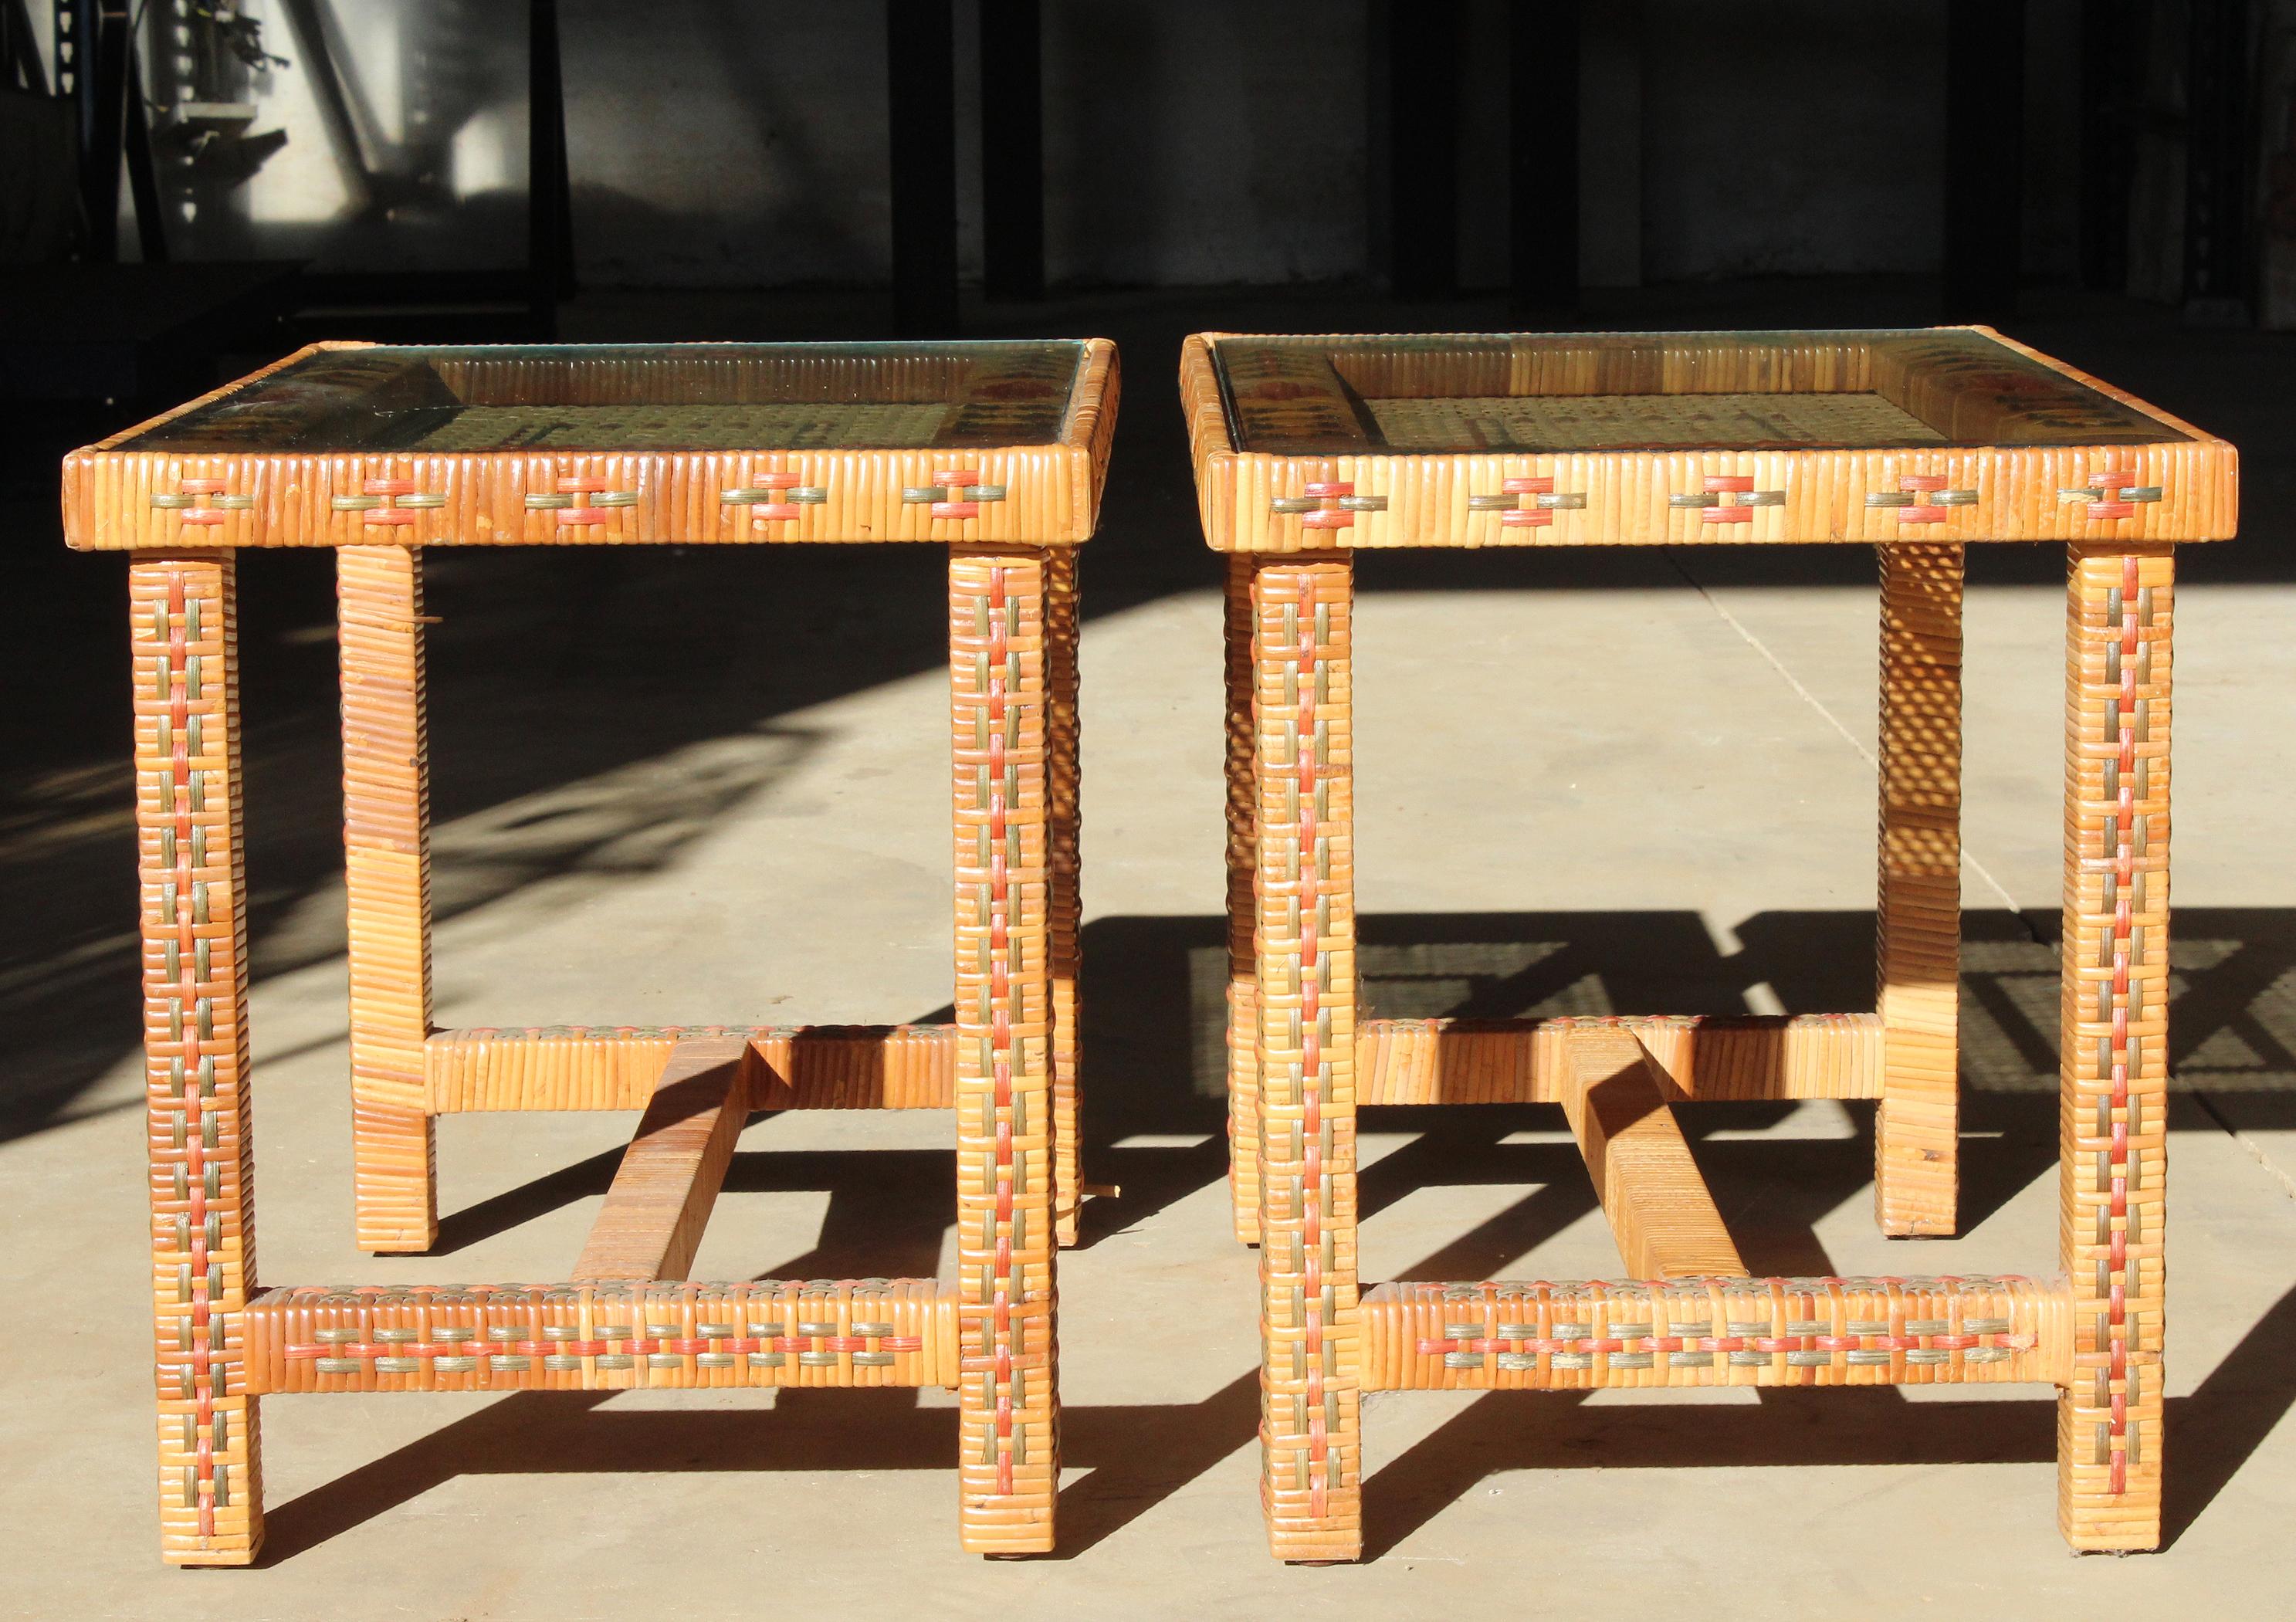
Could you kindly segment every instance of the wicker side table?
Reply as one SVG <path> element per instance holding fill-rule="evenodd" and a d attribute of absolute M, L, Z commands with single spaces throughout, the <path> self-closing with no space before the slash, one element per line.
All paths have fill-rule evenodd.
<path fill-rule="evenodd" d="M 963 1544 L 984 1554 L 1050 1548 L 1058 1465 L 1054 1247 L 1074 1236 L 1077 1184 L 1077 551 L 1095 520 L 1118 397 L 1112 346 L 1092 342 L 428 349 L 324 345 L 66 460 L 62 499 L 70 545 L 130 554 L 163 1556 L 180 1564 L 246 1564 L 262 1537 L 257 1400 L 272 1393 L 757 1386 L 948 1386 L 959 1393 Z M 430 1016 L 421 553 L 431 545 L 861 541 L 939 543 L 948 554 L 956 1021 L 949 1027 L 433 1029 Z M 433 1117 L 463 1110 L 630 1109 L 645 1112 L 571 1281 L 549 1286 L 261 1288 L 255 1281 L 234 587 L 240 549 L 330 546 L 339 554 L 358 1241 L 372 1250 L 422 1250 L 436 1238 Z M 689 1283 L 685 1278 L 742 1123 L 753 1109 L 955 1107 L 960 1264 L 955 1279 Z"/>
<path fill-rule="evenodd" d="M 1228 655 L 1231 1159 L 1238 1233 L 1262 1247 L 1264 1498 L 1275 1553 L 1288 1560 L 1351 1559 L 1361 1551 L 1361 1395 L 1367 1390 L 2045 1381 L 2059 1386 L 2060 1527 L 2077 1549 L 2152 1547 L 2160 1521 L 2170 657 L 2174 545 L 2234 533 L 2237 471 L 2232 446 L 1982 328 L 1882 332 L 1190 339 L 1181 365 L 1206 539 L 1229 557 Z M 1779 543 L 1873 545 L 1882 581 L 1881 825 L 1876 1008 L 1789 1018 L 1405 1021 L 1363 1018 L 1357 983 L 1352 818 L 1351 554 L 1359 547 Z M 2068 546 L 2060 1275 L 2053 1279 L 1749 1279 L 1672 1118 L 1671 1100 L 1839 1097 L 1878 1100 L 1876 1216 L 1890 1234 L 1950 1233 L 1955 1226 L 1962 579 L 1966 543 L 2054 540 Z M 1562 1102 L 1628 1265 L 1625 1282 L 1360 1284 L 1357 1275 L 1356 1112 L 1361 1103 Z"/>

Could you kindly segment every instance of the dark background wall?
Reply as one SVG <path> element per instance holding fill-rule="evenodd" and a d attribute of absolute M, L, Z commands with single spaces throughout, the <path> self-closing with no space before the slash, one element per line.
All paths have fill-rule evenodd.
<path fill-rule="evenodd" d="M 1554 70 L 1579 78 L 1581 275 L 1595 287 L 1756 274 L 1923 273 L 1938 269 L 1945 177 L 1945 4 L 1934 0 L 1615 0 L 1586 8 L 1584 47 Z M 1043 32 L 1046 274 L 1054 285 L 1193 285 L 1345 280 L 1380 269 L 1375 152 L 1387 136 L 1376 95 L 1385 7 L 1318 0 L 1048 0 Z M 886 7 L 820 0 L 734 4 L 726 0 L 562 0 L 561 12 L 578 272 L 586 284 L 731 286 L 882 283 L 890 273 Z M 526 7 L 507 0 L 245 0 L 286 65 L 242 74 L 255 129 L 287 135 L 250 175 L 170 220 L 181 256 L 309 257 L 320 269 L 433 269 L 515 265 L 524 253 Z M 2021 143 L 2028 275 L 2069 275 L 2077 258 L 2079 7 L 2050 0 L 2029 8 Z M 1460 276 L 1470 288 L 1504 283 L 1506 257 L 1505 0 L 1466 6 L 1456 70 Z M 980 271 L 979 111 L 1000 70 L 981 62 L 977 0 L 959 0 L 948 70 L 955 92 L 960 267 Z M 341 80 L 359 147 L 382 193 L 358 197 L 320 119 L 312 70 L 324 54 Z M 152 94 L 163 113 L 170 98 L 167 0 L 153 0 Z"/>

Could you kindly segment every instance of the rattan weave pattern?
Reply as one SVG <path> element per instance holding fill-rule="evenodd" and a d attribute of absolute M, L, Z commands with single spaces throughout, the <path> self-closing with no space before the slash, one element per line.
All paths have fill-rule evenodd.
<path fill-rule="evenodd" d="M 1254 644 L 1253 560 L 1232 554 L 1226 563 L 1225 620 L 1226 908 L 1228 968 L 1226 1038 L 1229 1182 L 1235 1236 L 1245 1244 L 1259 1244 L 1259 1168 L 1256 909 L 1258 803 L 1255 692 L 1258 668 Z"/>
<path fill-rule="evenodd" d="M 930 448 L 951 408 L 939 405 L 850 404 L 835 406 L 765 405 L 739 406 L 483 406 L 464 409 L 404 448 L 426 453 L 583 448 L 605 441 L 628 449 L 739 451 L 748 449 L 830 450 L 857 445 Z"/>
<path fill-rule="evenodd" d="M 2063 885 L 2060 1192 L 2062 1264 L 2071 1282 L 2077 1339 L 2074 1372 L 2058 1403 L 2060 1521 L 2069 1542 L 2080 1548 L 2151 1546 L 2160 1537 L 2168 1055 L 2169 787 L 2174 564 L 2166 549 L 2139 553 L 2074 548 L 2068 570 L 2066 793 L 2067 834 Z"/>
<path fill-rule="evenodd" d="M 230 437 L 175 448 L 161 429 L 316 355 L 362 348 L 320 345 L 152 422 L 70 455 L 65 461 L 63 509 L 67 543 L 86 551 L 356 545 L 374 541 L 378 512 L 394 520 L 390 539 L 411 545 L 894 541 L 1047 547 L 1081 543 L 1095 525 L 1118 396 L 1113 346 L 1096 339 L 1078 345 L 1055 443 L 1000 441 L 984 430 L 936 448 L 785 448 L 736 443 L 644 449 L 660 430 L 639 419 L 636 446 L 598 446 L 603 430 L 572 434 L 594 442 L 584 448 L 543 446 L 452 451 L 419 446 L 388 449 L 288 450 L 300 424 L 291 404 L 276 414 L 276 438 L 267 442 L 242 425 Z M 781 487 L 821 492 L 821 500 L 791 503 L 786 522 L 757 525 L 744 496 Z M 910 496 L 957 482 L 1004 490 L 1002 498 L 973 504 Z M 653 363 L 657 372 L 709 363 L 675 358 Z M 1002 419 L 988 400 L 979 424 L 993 430 Z M 605 369 L 623 378 L 647 375 L 644 365 Z M 586 383 L 604 399 L 617 398 L 605 381 Z M 398 492 L 389 509 L 372 504 L 382 490 Z"/>
<path fill-rule="evenodd" d="M 941 1109 L 954 1106 L 954 1026 L 840 1027 L 824 1026 L 695 1025 L 466 1028 L 433 1032 L 425 1045 L 426 1098 L 431 1113 L 532 1110 L 642 1110 L 671 1051 L 682 1037 L 748 1036 L 763 1068 L 754 1095 L 758 1109 Z"/>
<path fill-rule="evenodd" d="M 1913 543 L 1877 548 L 1881 576 L 1876 1005 L 1883 1033 L 1883 1069 L 1876 1121 L 1876 1218 L 1883 1232 L 1897 1235 L 1949 1234 L 1955 1231 L 1957 1198 L 1960 846 L 1960 739 L 1964 549 L 1960 545 Z"/>
<path fill-rule="evenodd" d="M 227 553 L 138 561 L 130 570 L 147 1102 L 160 1442 L 158 1480 L 163 1558 L 178 1564 L 243 1564 L 261 1542 L 262 1515 L 256 1408 L 234 1378 L 236 1327 L 254 1273 L 242 834 L 233 558 Z"/>
<path fill-rule="evenodd" d="M 1644 545 L 1733 542 L 1889 543 L 1905 535 L 1907 486 L 1954 491 L 1954 500 L 1915 509 L 1931 540 L 2091 542 L 2214 541 L 2232 534 L 2237 504 L 2236 458 L 2228 444 L 1985 328 L 1939 330 L 1981 343 L 2030 380 L 2055 380 L 2069 399 L 2020 409 L 2015 396 L 1964 396 L 1964 371 L 1859 355 L 1838 336 L 1812 345 L 1734 344 L 1732 334 L 1658 334 L 1570 340 L 1530 334 L 1516 356 L 1482 339 L 1375 337 L 1250 341 L 1322 344 L 1342 355 L 1346 382 L 1316 383 L 1333 364 L 1302 348 L 1310 373 L 1251 381 L 1308 449 L 1288 455 L 1239 444 L 1218 356 L 1232 334 L 1196 334 L 1183 346 L 1181 388 L 1190 429 L 1203 533 L 1215 550 L 1248 553 L 1313 552 L 1334 547 Z M 1797 448 L 1729 446 L 1653 450 L 1631 439 L 1605 449 L 1414 451 L 1374 442 L 1349 389 L 1392 411 L 1405 399 L 1439 414 L 1446 398 L 1651 393 L 1686 379 L 1702 397 L 1752 392 L 1842 400 L 1844 390 L 1876 394 L 1951 442 Z M 1543 523 L 1510 523 L 1492 501 L 1510 480 L 1532 480 L 1577 501 Z M 1773 497 L 1721 528 L 1693 507 L 1718 479 Z M 1305 521 L 1320 506 L 1310 487 L 1343 492 L 1361 506 L 1339 522 Z M 1565 345 L 1551 364 L 1539 359 L 1548 343 Z"/>
<path fill-rule="evenodd" d="M 957 1391 L 961 1542 L 983 1554 L 1050 1549 L 1058 1468 L 1054 1247 L 1073 1233 L 1078 1200 L 1077 544 L 1091 530 L 1114 427 L 1114 350 L 1100 340 L 1070 346 L 1056 376 L 1019 376 L 957 401 L 932 452 L 341 454 L 282 448 L 330 435 L 344 399 L 295 384 L 239 413 L 224 389 L 204 429 L 199 405 L 66 460 L 63 505 L 74 545 L 129 549 L 135 679 L 162 1553 L 176 1563 L 248 1564 L 262 1540 L 256 1398 L 260 1393 L 698 1385 L 945 1385 Z M 947 547 L 957 989 L 955 1022 L 935 1028 L 430 1028 L 422 548 L 476 542 L 834 539 L 930 539 Z M 708 1286 L 660 1282 L 274 1291 L 254 1303 L 234 599 L 235 549 L 253 545 L 338 547 L 357 1236 L 368 1249 L 423 1249 L 436 1238 L 432 1117 L 461 1109 L 645 1108 L 645 1118 L 585 1256 L 593 1274 L 684 1270 L 750 1108 L 955 1108 L 958 1273 L 954 1280 Z M 753 389 L 720 354 L 666 382 L 660 350 L 598 372 L 589 354 L 574 369 L 591 421 L 660 426 L 644 392 Z M 445 416 L 421 397 L 390 432 L 428 431 L 468 406 L 514 407 L 537 376 L 563 392 L 565 363 L 543 351 L 439 359 Z M 885 351 L 820 360 L 819 388 L 924 389 L 938 374 Z M 336 392 L 406 385 L 407 361 L 354 348 Z M 1050 397 L 1056 443 L 1010 440 Z M 706 1119 L 656 1089 L 682 1063 Z"/>
<path fill-rule="evenodd" d="M 376 1391 L 668 1389 L 753 1387 L 956 1387 L 959 1352 L 955 1292 L 929 1279 L 618 1285 L 594 1284 L 287 1288 L 267 1291 L 250 1303 L 243 1327 L 245 1389 L 260 1394 Z"/>
<path fill-rule="evenodd" d="M 1991 345 L 2076 406 L 2059 422 L 2005 395 L 1957 397 L 1967 375 L 1842 343 L 1762 335 L 1767 378 L 1738 376 L 1729 334 L 1560 341 L 1551 373 L 1544 340 L 1252 340 L 1259 423 L 1306 449 L 1237 452 L 1210 335 L 1189 340 L 1182 365 L 1206 539 L 1227 559 L 1230 1171 L 1237 1235 L 1261 1246 L 1263 1492 L 1273 1552 L 1289 1561 L 1351 1559 L 1361 1551 L 1361 1393 L 1370 1389 L 2036 1380 L 2059 1385 L 2060 1525 L 2076 1549 L 2152 1548 L 2160 1538 L 2168 815 L 2172 540 L 2230 537 L 2238 479 L 2233 447 L 1991 334 L 1937 348 L 1965 355 Z M 1875 542 L 1882 580 L 1876 1011 L 1767 1018 L 1467 1020 L 1363 1019 L 1355 979 L 1350 551 L 1368 545 L 1644 544 L 1802 539 Z M 1956 1225 L 1962 605 L 1966 545 L 2012 537 L 2069 539 L 2061 1241 L 2066 1279 L 1705 1280 L 1702 1283 L 1360 1285 L 1356 1274 L 1355 1110 L 1364 1103 L 1567 1101 L 1577 1058 L 1631 1034 L 1644 1058 L 1629 1072 L 1661 1108 L 1676 1098 L 1876 1097 L 1876 1219 L 1890 1233 L 1950 1233 Z M 1651 383 L 1643 365 L 1710 402 L 1736 389 L 1873 389 L 1959 442 L 1918 450 L 1426 455 L 1370 448 L 1366 418 L 1428 420 L 1513 392 L 1599 397 Z M 1607 1165 L 1654 1233 L 1682 1241 L 1714 1207 L 1679 1153 L 1661 1166 Z"/>
<path fill-rule="evenodd" d="M 1708 445 L 1721 441 L 1751 448 L 1820 444 L 1942 445 L 1946 437 L 1876 394 L 1844 392 L 1823 394 L 1613 395 L 1526 397 L 1401 398 L 1369 400 L 1366 406 L 1388 446 L 1399 451 L 1438 451 L 1464 443 L 1501 451 L 1594 450 L 1638 445 L 1653 447 Z"/>
<path fill-rule="evenodd" d="M 1268 563 L 1253 572 L 1251 593 L 1257 815 L 1256 1054 L 1263 1342 L 1262 1489 L 1275 1552 L 1292 1561 L 1353 1557 L 1361 1528 L 1360 1329 L 1355 1280 L 1355 925 L 1352 876 L 1351 572 L 1344 560 L 1305 557 Z"/>
<path fill-rule="evenodd" d="M 1054 1199 L 1056 1239 L 1062 1247 L 1077 1243 L 1082 1200 L 1079 1067 L 1081 926 L 1080 554 L 1073 550 L 1047 550 L 1043 560 L 1046 590 L 1044 617 L 1046 687 L 1047 945 L 1051 1028 Z"/>
<path fill-rule="evenodd" d="M 961 1511 L 969 1547 L 983 1552 L 1049 1548 L 1059 1471 L 1056 1356 L 1054 1115 L 1051 810 L 1046 561 L 1042 554 L 956 551 L 951 554 L 949 610 L 954 771 L 956 954 L 957 1281 L 964 1377 L 959 1386 Z"/>
<path fill-rule="evenodd" d="M 1364 1292 L 1365 1389 L 1563 1389 L 1721 1386 L 1808 1386 L 2029 1381 L 2059 1379 L 2070 1335 L 2065 1290 L 2021 1279 L 1726 1279 L 1616 1283 L 1391 1283 Z"/>
<path fill-rule="evenodd" d="M 342 721 L 356 1222 L 360 1248 L 375 1252 L 428 1250 L 437 1233 L 435 1134 L 428 1104 L 424 1051 L 430 1027 L 429 810 L 422 583 L 419 553 L 399 545 L 344 547 L 337 554 Z"/>

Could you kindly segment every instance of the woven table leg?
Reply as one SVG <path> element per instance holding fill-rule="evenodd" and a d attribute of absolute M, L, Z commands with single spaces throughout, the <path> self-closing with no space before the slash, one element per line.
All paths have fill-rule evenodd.
<path fill-rule="evenodd" d="M 1080 871 L 1079 553 L 1074 547 L 1057 547 L 1045 553 L 1045 627 L 1048 770 L 1047 815 L 1054 1184 L 1057 1241 L 1063 1247 L 1077 1243 L 1083 1189 L 1080 1178 Z"/>
<path fill-rule="evenodd" d="M 2164 1213 L 2173 557 L 2168 547 L 2135 552 L 2077 545 L 2070 549 L 2067 649 L 2064 914 L 2061 946 L 2061 1199 L 2062 1260 L 2073 1290 L 2074 1368 L 2058 1407 L 2060 1529 L 2077 1550 L 2146 1550 L 2159 1544 L 2161 1479 Z"/>
<path fill-rule="evenodd" d="M 236 1316 L 244 1311 L 253 1270 L 245 922 L 232 554 L 140 558 L 130 569 L 137 813 L 159 1429 L 159 1483 L 163 1558 L 175 1564 L 243 1565 L 253 1560 L 263 1534 L 256 1402 L 244 1395 Z"/>
<path fill-rule="evenodd" d="M 959 1386 L 963 1544 L 983 1554 L 1044 1552 L 1052 1547 L 1058 1468 L 1054 1200 L 1051 916 L 1048 810 L 1047 561 L 1040 552 L 951 549 L 950 586 L 956 934 L 956 1118 L 962 1375 Z"/>
<path fill-rule="evenodd" d="M 357 1238 L 360 1249 L 373 1252 L 422 1251 L 431 1248 L 437 1234 L 435 1133 L 426 1090 L 424 1046 L 430 1023 L 427 748 L 421 559 L 416 550 L 394 545 L 340 547 L 338 569 Z"/>
<path fill-rule="evenodd" d="M 1361 1554 L 1360 1323 L 1356 1269 L 1356 928 L 1352 863 L 1351 559 L 1301 553 L 1260 563 L 1251 577 L 1257 819 L 1257 1054 L 1261 1204 L 1263 1498 L 1275 1555 L 1292 1561 L 1352 1560 Z"/>
<path fill-rule="evenodd" d="M 1957 1179 L 1957 984 L 1960 919 L 1960 736 L 1964 548 L 1956 543 L 1890 544 L 1881 546 L 1880 815 L 1877 906 L 1877 1004 L 1883 1028 L 1883 1077 L 1876 1133 L 1875 1218 L 1884 1233 L 1898 1235 L 1950 1235 L 1956 1228 Z"/>
<path fill-rule="evenodd" d="M 1253 705 L 1254 664 L 1251 584 L 1255 564 L 1249 553 L 1227 556 L 1225 629 L 1228 982 L 1226 1034 L 1229 1171 L 1234 1226 L 1238 1240 L 1255 1246 L 1260 1241 L 1258 1095 L 1255 879 L 1258 858 Z"/>

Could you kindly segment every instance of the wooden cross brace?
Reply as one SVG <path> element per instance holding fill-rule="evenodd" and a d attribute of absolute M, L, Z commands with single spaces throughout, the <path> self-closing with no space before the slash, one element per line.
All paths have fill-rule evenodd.
<path fill-rule="evenodd" d="M 1665 1099 L 1663 1074 L 1643 1044 L 1629 1029 L 1603 1028 L 1572 1031 L 1569 1046 L 1570 1069 L 1562 1099 L 1630 1279 L 1744 1277 L 1747 1273 Z"/>
<path fill-rule="evenodd" d="M 686 1278 L 750 1110 L 757 1058 L 743 1036 L 682 1038 L 673 1048 L 574 1270 L 574 1279 L 645 1282 Z"/>

